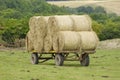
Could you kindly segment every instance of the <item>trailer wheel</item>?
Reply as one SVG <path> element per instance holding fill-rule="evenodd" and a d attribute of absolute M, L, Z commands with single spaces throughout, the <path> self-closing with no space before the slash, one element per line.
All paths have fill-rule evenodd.
<path fill-rule="evenodd" d="M 31 56 L 31 60 L 32 64 L 38 64 L 39 60 L 38 62 L 39 59 L 38 58 L 38 53 L 32 53 Z"/>
<path fill-rule="evenodd" d="M 89 60 L 89 55 L 87 54 L 83 54 L 82 56 L 82 60 L 80 60 L 81 65 L 84 66 L 89 66 L 90 58 Z"/>
<path fill-rule="evenodd" d="M 64 56 L 61 54 L 56 54 L 55 57 L 55 62 L 56 66 L 62 66 L 64 61 Z"/>

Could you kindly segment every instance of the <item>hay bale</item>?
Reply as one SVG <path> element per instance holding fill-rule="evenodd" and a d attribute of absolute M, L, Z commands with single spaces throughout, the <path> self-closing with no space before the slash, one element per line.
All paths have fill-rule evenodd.
<path fill-rule="evenodd" d="M 52 51 L 52 43 L 53 45 L 52 40 L 52 33 L 51 35 L 52 30 L 51 27 L 48 26 L 49 22 L 48 24 L 50 16 L 46 16 L 48 17 L 44 17 L 46 22 L 47 22 L 46 25 L 47 23 L 46 28 L 46 34 L 44 38 L 44 46 L 43 44 L 44 48 L 44 51 L 49 52 L 51 49 Z"/>
<path fill-rule="evenodd" d="M 44 51 L 48 52 L 48 51 L 52 50 L 52 36 L 51 35 L 47 35 L 44 39 Z"/>
<path fill-rule="evenodd" d="M 59 51 L 59 39 L 58 35 L 59 37 L 59 32 L 55 33 L 57 34 L 54 34 L 52 38 L 53 42 L 52 41 L 53 45 L 51 46 L 53 46 L 53 50 L 58 51 Z"/>
<path fill-rule="evenodd" d="M 34 40 L 35 38 L 34 43 L 34 47 L 35 51 L 40 52 L 42 52 L 44 47 L 44 39 L 47 34 L 47 30 L 46 30 L 48 22 L 48 17 L 42 17 L 42 16 L 38 18 L 36 22 L 37 22 L 36 25 L 35 32 L 34 36 L 35 34 Z"/>
<path fill-rule="evenodd" d="M 38 18 L 37 21 L 36 26 L 36 30 L 35 31 L 39 34 L 36 34 L 42 37 L 45 37 L 47 34 L 47 28 L 46 30 L 48 23 L 48 21 L 49 17 L 44 17 L 42 16 Z"/>
<path fill-rule="evenodd" d="M 29 28 L 32 34 L 33 33 L 34 35 L 35 31 L 37 22 L 37 19 L 41 16 L 34 16 L 30 18 L 29 23 Z"/>
<path fill-rule="evenodd" d="M 37 45 L 35 45 L 37 41 L 35 40 L 37 40 L 37 36 L 36 31 L 38 18 L 40 18 L 40 16 L 34 16 L 30 18 L 29 23 L 29 27 L 30 31 L 28 32 L 29 38 L 30 40 L 27 41 L 32 43 L 28 43 L 31 44 L 32 44 L 33 48 L 33 51 L 36 46 Z M 31 41 L 32 41 L 33 42 L 31 42 Z"/>
<path fill-rule="evenodd" d="M 79 34 L 75 32 L 71 31 L 60 31 L 60 33 L 59 31 L 57 35 L 59 36 L 54 36 L 53 39 L 54 39 L 53 42 L 53 49 L 56 51 L 73 51 L 78 50 L 79 52 L 81 44 L 81 40 Z"/>
<path fill-rule="evenodd" d="M 73 15 L 69 16 L 73 19 L 74 27 L 74 31 L 91 31 L 92 29 L 91 25 L 92 27 L 92 22 L 91 18 L 87 15 Z"/>
<path fill-rule="evenodd" d="M 52 35 L 59 31 L 72 31 L 73 29 L 73 22 L 70 16 L 69 15 L 65 15 L 63 16 L 53 16 L 49 18 L 48 23 L 48 34 L 51 34 Z"/>
<path fill-rule="evenodd" d="M 33 38 L 31 32 L 29 31 L 26 36 L 26 48 L 29 53 L 31 51 L 34 50 L 33 43 Z"/>
<path fill-rule="evenodd" d="M 82 44 L 82 48 L 80 49 L 85 50 L 95 50 L 97 46 L 99 40 L 95 32 L 93 31 L 81 31 L 83 32 L 79 32 L 77 33 L 81 36 Z"/>
<path fill-rule="evenodd" d="M 43 51 L 44 45 L 44 39 L 46 35 L 47 37 L 47 29 L 45 28 L 47 28 L 49 16 L 44 17 L 42 16 L 34 16 L 30 18 L 29 25 L 30 31 L 32 35 L 33 46 L 35 51 L 39 52 Z"/>
<path fill-rule="evenodd" d="M 69 17 L 71 16 L 65 15 L 63 16 L 51 16 L 48 21 L 48 25 L 47 30 L 48 38 L 46 37 L 45 43 L 48 43 L 49 42 L 50 46 L 48 48 L 44 47 L 45 49 L 46 50 L 48 51 L 53 49 L 52 48 L 51 46 L 55 45 L 54 43 L 56 43 L 53 41 L 57 41 L 56 40 L 54 36 L 58 37 L 57 36 L 57 32 L 62 31 L 72 31 L 73 29 L 73 22 L 71 18 Z M 44 45 L 46 46 L 49 44 Z M 48 41 L 49 39 L 50 41 Z M 57 46 L 57 43 L 56 45 Z"/>

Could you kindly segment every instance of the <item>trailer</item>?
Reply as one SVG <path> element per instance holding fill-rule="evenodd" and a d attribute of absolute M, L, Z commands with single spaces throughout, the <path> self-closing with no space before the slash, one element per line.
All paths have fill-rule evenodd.
<path fill-rule="evenodd" d="M 99 40 L 95 32 L 93 31 L 92 26 L 92 22 L 91 18 L 87 15 L 56 15 L 54 16 L 34 16 L 30 18 L 29 25 L 29 29 L 30 29 L 27 34 L 26 46 L 28 51 L 31 52 L 31 60 L 32 64 L 38 64 L 40 61 L 41 63 L 52 59 L 56 60 L 55 61 L 55 65 L 60 66 L 64 65 L 64 61 L 78 61 L 84 66 L 88 66 L 90 62 L 89 54 L 91 54 L 95 53 L 95 50 L 97 46 Z M 47 56 L 43 56 L 46 55 L 47 53 Z"/>
<path fill-rule="evenodd" d="M 62 51 L 58 52 L 52 51 L 46 52 L 44 51 L 40 53 L 38 52 L 33 51 L 31 54 L 31 60 L 32 64 L 38 64 L 40 59 L 41 62 L 40 63 L 46 62 L 47 61 L 53 59 L 55 60 L 55 65 L 58 66 L 62 66 L 64 63 L 64 61 L 80 61 L 80 64 L 83 66 L 89 66 L 90 62 L 90 59 L 89 54 L 92 54 L 96 52 L 95 50 L 90 51 L 88 50 L 86 51 L 82 51 L 81 53 L 77 51 Z M 51 57 L 46 56 L 48 57 L 44 57 L 42 56 L 46 54 L 49 54 L 50 56 Z"/>

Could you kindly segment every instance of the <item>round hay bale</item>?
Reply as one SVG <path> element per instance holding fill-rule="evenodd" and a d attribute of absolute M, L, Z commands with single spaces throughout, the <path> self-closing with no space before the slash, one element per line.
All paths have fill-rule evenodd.
<path fill-rule="evenodd" d="M 44 38 L 44 51 L 48 52 L 48 51 L 52 50 L 52 36 L 48 35 Z"/>
<path fill-rule="evenodd" d="M 30 36 L 29 39 L 33 42 L 29 43 L 32 44 L 33 48 L 33 51 L 35 49 L 36 45 L 35 45 L 37 41 L 36 42 L 37 38 L 37 34 L 36 31 L 38 18 L 42 17 L 40 16 L 34 16 L 30 18 L 29 23 L 29 29 L 30 29 L 28 33 L 29 34 L 30 32 Z M 30 42 L 29 40 L 28 42 Z"/>
<path fill-rule="evenodd" d="M 36 26 L 36 30 L 35 31 L 39 34 L 36 34 L 42 37 L 45 37 L 47 34 L 47 28 L 46 30 L 48 23 L 48 21 L 49 17 L 44 17 L 42 16 L 38 18 L 37 21 Z"/>
<path fill-rule="evenodd" d="M 26 36 L 26 48 L 29 53 L 30 51 L 34 50 L 33 43 L 32 37 L 33 38 L 30 31 L 29 31 Z"/>
<path fill-rule="evenodd" d="M 35 31 L 37 22 L 37 19 L 41 16 L 34 16 L 30 18 L 29 23 L 29 28 L 32 34 L 33 33 L 34 35 Z"/>
<path fill-rule="evenodd" d="M 59 40 L 58 42 L 59 38 L 58 35 L 59 37 L 59 33 L 58 31 L 55 35 L 54 33 L 52 40 L 53 38 L 53 50 L 58 51 L 59 51 Z"/>
<path fill-rule="evenodd" d="M 34 50 L 38 52 L 39 52 L 43 51 L 44 39 L 47 34 L 47 28 L 46 30 L 48 23 L 48 21 L 49 17 L 47 16 L 48 17 L 38 16 L 34 16 L 30 18 L 29 25 L 30 31 L 32 35 L 32 38 L 31 36 L 33 43 L 32 41 L 34 49 Z"/>
<path fill-rule="evenodd" d="M 46 30 L 48 22 L 48 17 L 42 17 L 42 16 L 38 18 L 36 22 L 38 23 L 36 23 L 35 34 L 34 34 L 35 36 L 34 39 L 35 37 L 34 44 L 35 51 L 40 52 L 42 52 L 44 47 L 43 48 L 44 44 L 44 39 L 47 34 L 47 30 Z"/>
<path fill-rule="evenodd" d="M 73 21 L 69 15 L 63 15 L 61 16 L 53 16 L 49 18 L 48 23 L 48 33 L 52 35 L 53 34 L 54 34 L 59 31 L 72 31 L 73 29 Z"/>
<path fill-rule="evenodd" d="M 50 16 L 44 16 L 44 19 L 48 25 L 48 20 Z"/>
<path fill-rule="evenodd" d="M 37 52 L 42 52 L 43 50 L 43 38 L 35 40 L 34 45 L 34 50 Z"/>
<path fill-rule="evenodd" d="M 53 48 L 55 51 L 76 51 L 74 50 L 79 51 L 80 50 L 81 42 L 81 40 L 79 34 L 75 32 L 71 31 L 61 31 L 59 32 L 57 37 L 54 37 L 52 38 L 57 40 L 52 42 L 54 43 Z M 57 45 L 57 46 L 56 47 L 56 45 Z M 58 49 L 57 50 L 57 48 L 58 48 Z"/>
<path fill-rule="evenodd" d="M 73 20 L 74 26 L 74 31 L 91 31 L 92 29 L 92 22 L 91 18 L 87 15 L 72 15 L 70 16 Z"/>
<path fill-rule="evenodd" d="M 99 40 L 95 32 L 93 31 L 81 31 L 83 32 L 79 32 L 77 33 L 81 36 L 82 44 L 82 48 L 80 49 L 85 50 L 95 50 L 99 41 Z"/>

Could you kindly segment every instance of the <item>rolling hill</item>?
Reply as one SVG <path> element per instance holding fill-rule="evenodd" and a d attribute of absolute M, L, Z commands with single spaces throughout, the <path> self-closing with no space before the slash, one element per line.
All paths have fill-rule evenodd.
<path fill-rule="evenodd" d="M 94 6 L 101 6 L 105 8 L 107 12 L 112 12 L 118 14 L 116 15 L 120 15 L 120 8 L 119 10 L 120 6 L 120 0 L 98 0 L 100 1 L 96 0 L 88 0 L 90 1 L 86 0 L 84 1 L 50 1 L 47 3 L 53 4 L 59 6 L 65 6 L 69 7 L 74 8 L 81 6 L 89 5 Z"/>

